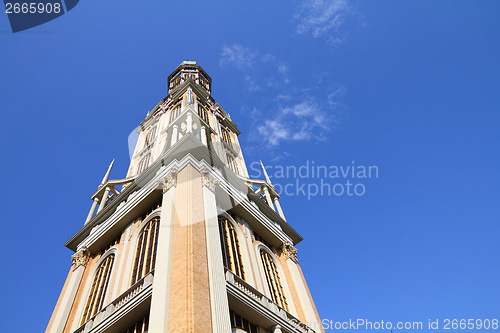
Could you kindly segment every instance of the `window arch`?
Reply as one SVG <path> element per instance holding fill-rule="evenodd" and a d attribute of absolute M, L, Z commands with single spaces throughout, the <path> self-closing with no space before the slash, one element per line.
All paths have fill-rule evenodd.
<path fill-rule="evenodd" d="M 228 164 L 229 168 L 234 172 L 237 174 L 239 174 L 239 171 L 238 166 L 236 161 L 232 156 L 228 154 L 227 156 Z"/>
<path fill-rule="evenodd" d="M 209 123 L 209 116 L 207 110 L 200 104 L 198 104 L 198 114 L 208 125 Z"/>
<path fill-rule="evenodd" d="M 220 215 L 218 219 L 219 223 L 219 227 L 222 251 L 223 259 L 224 266 L 226 267 L 242 279 L 245 280 L 245 275 L 242 258 L 240 246 L 237 233 L 232 224 L 228 219 Z"/>
<path fill-rule="evenodd" d="M 171 123 L 180 115 L 181 107 L 180 103 L 172 108 L 170 115 L 169 122 L 170 123 Z"/>
<path fill-rule="evenodd" d="M 151 144 L 151 143 L 155 137 L 157 127 L 155 126 L 148 132 L 145 139 L 145 143 L 144 147 L 146 147 Z"/>
<path fill-rule="evenodd" d="M 132 285 L 145 276 L 155 268 L 156 257 L 158 238 L 160 217 L 154 217 L 143 229 L 139 237 L 132 275 L 131 285 Z"/>
<path fill-rule="evenodd" d="M 94 276 L 89 295 L 84 309 L 84 313 L 81 321 L 81 325 L 87 321 L 103 308 L 106 291 L 108 286 L 115 255 L 111 254 L 103 260 Z"/>
<path fill-rule="evenodd" d="M 151 154 L 149 152 L 139 163 L 137 173 L 138 174 L 145 170 L 149 165 L 150 158 Z"/>
<path fill-rule="evenodd" d="M 277 304 L 287 311 L 289 311 L 288 303 L 287 303 L 284 290 L 281 281 L 278 269 L 274 261 L 271 256 L 267 251 L 262 249 L 260 252 L 261 257 L 267 282 L 271 296 L 272 300 Z"/>
<path fill-rule="evenodd" d="M 222 128 L 221 132 L 223 141 L 230 145 L 232 142 L 231 136 L 229 131 L 224 128 Z"/>

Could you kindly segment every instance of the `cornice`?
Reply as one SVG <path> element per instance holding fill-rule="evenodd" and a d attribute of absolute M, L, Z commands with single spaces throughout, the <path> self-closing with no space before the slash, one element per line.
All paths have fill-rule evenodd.
<path fill-rule="evenodd" d="M 213 154 L 192 134 L 187 134 L 178 142 L 167 151 L 162 154 L 151 166 L 133 180 L 127 188 L 108 204 L 66 242 L 65 246 L 75 251 L 82 246 L 90 248 L 92 244 L 126 216 L 138 204 L 155 190 L 161 190 L 159 183 L 164 180 L 167 173 L 175 169 L 179 172 L 188 164 L 194 166 L 200 173 L 204 170 L 208 170 L 211 177 L 219 182 L 219 188 L 238 203 L 264 227 L 283 243 L 288 242 L 295 245 L 302 240 L 301 236 L 276 213 L 270 207 L 260 200 L 236 174 L 227 168 L 219 158 Z M 103 225 L 92 232 L 92 237 L 87 241 L 92 229 L 101 224 Z M 110 184 L 125 181 L 121 180 L 109 181 Z M 251 204 L 249 197 L 254 201 L 255 205 Z M 135 192 L 132 199 L 128 197 Z"/>

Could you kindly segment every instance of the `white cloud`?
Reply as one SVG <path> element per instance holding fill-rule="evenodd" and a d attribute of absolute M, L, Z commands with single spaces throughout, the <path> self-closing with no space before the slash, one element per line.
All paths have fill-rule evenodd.
<path fill-rule="evenodd" d="M 262 56 L 261 59 L 262 62 L 266 63 L 274 61 L 276 59 L 274 55 L 270 54 L 266 54 Z"/>
<path fill-rule="evenodd" d="M 311 115 L 315 112 L 317 112 L 315 103 L 307 102 L 303 102 L 303 103 L 292 105 L 294 106 L 284 108 L 282 112 L 286 114 L 291 113 L 298 117 L 302 117 Z"/>
<path fill-rule="evenodd" d="M 276 119 L 274 120 L 266 120 L 263 125 L 257 127 L 259 134 L 263 136 L 268 143 L 273 146 L 278 145 L 282 141 L 290 139 L 290 133 L 291 129 L 282 122 L 282 120 Z"/>
<path fill-rule="evenodd" d="M 287 73 L 288 69 L 288 67 L 282 64 L 280 66 L 279 64 L 278 71 L 283 74 Z"/>
<path fill-rule="evenodd" d="M 328 104 L 332 109 L 336 109 L 340 104 L 339 100 L 347 93 L 347 89 L 343 86 L 339 86 L 332 89 L 331 88 L 328 94 L 327 98 Z"/>
<path fill-rule="evenodd" d="M 325 131 L 329 130 L 328 125 L 334 122 L 317 103 L 310 98 L 304 102 L 281 108 L 275 114 L 274 118 L 266 121 L 262 124 L 257 126 L 257 130 L 259 134 L 259 139 L 263 140 L 271 146 L 276 146 L 283 142 L 291 142 L 315 140 L 321 140 Z"/>
<path fill-rule="evenodd" d="M 299 22 L 296 31 L 301 34 L 311 34 L 313 38 L 324 37 L 328 43 L 335 45 L 343 43 L 345 39 L 339 32 L 340 27 L 342 26 L 347 18 L 352 15 L 352 10 L 347 1 L 348 0 L 305 0 L 299 8 L 299 12 L 296 16 Z"/>
<path fill-rule="evenodd" d="M 220 66 L 223 67 L 227 65 L 231 65 L 235 67 L 240 70 L 249 70 L 253 67 L 256 57 L 256 53 L 252 52 L 247 48 L 242 47 L 241 45 L 236 44 L 231 47 L 224 46 L 222 52 L 220 62 Z"/>
<path fill-rule="evenodd" d="M 257 91 L 261 90 L 260 86 L 252 80 L 250 76 L 248 75 L 245 76 L 246 89 L 250 91 Z"/>
<path fill-rule="evenodd" d="M 288 77 L 288 66 L 277 60 L 273 54 L 267 53 L 263 54 L 256 50 L 254 51 L 237 44 L 230 46 L 224 46 L 222 49 L 221 58 L 219 64 L 222 68 L 230 66 L 234 67 L 244 73 L 244 77 L 245 88 L 249 91 L 256 91 L 261 90 L 261 86 L 255 82 L 260 82 L 265 86 L 276 88 L 283 84 L 287 85 L 290 81 Z M 263 78 L 258 79 L 254 77 L 259 75 Z"/>
<path fill-rule="evenodd" d="M 280 94 L 275 98 L 276 105 L 275 109 L 269 109 L 264 112 L 254 107 L 250 114 L 252 123 L 257 130 L 258 135 L 251 137 L 267 144 L 272 148 L 284 143 L 311 141 L 325 141 L 327 137 L 327 133 L 337 127 L 345 108 L 342 99 L 347 93 L 347 89 L 341 85 L 333 84 L 326 88 L 325 94 L 318 94 L 319 87 L 311 87 L 297 91 L 291 94 Z M 301 100 L 297 101 L 294 96 L 301 96 Z"/>
<path fill-rule="evenodd" d="M 287 101 L 291 99 L 291 96 L 288 94 L 279 94 L 276 98 L 277 101 L 284 100 L 282 101 Z"/>

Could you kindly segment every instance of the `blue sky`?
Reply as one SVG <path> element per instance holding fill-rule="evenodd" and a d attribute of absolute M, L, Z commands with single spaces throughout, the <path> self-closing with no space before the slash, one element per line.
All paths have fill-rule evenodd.
<path fill-rule="evenodd" d="M 110 177 L 123 178 L 129 164 L 127 136 L 166 93 L 166 77 L 183 59 L 197 60 L 213 79 L 213 95 L 238 125 L 247 165 L 262 159 L 267 166 L 301 166 L 309 163 L 321 166 L 378 166 L 378 178 L 350 180 L 365 187 L 365 195 L 283 195 L 281 202 L 288 220 L 306 239 L 298 245 L 299 259 L 321 317 L 335 321 L 363 318 L 372 321 L 420 321 L 454 319 L 500 318 L 499 172 L 500 152 L 500 3 L 496 1 L 246 1 L 203 1 L 185 2 L 86 0 L 55 21 L 12 35 L 5 13 L 0 20 L 1 142 L 3 184 L 2 201 L 3 233 L 1 267 L 3 332 L 39 332 L 45 329 L 70 266 L 71 251 L 61 245 L 82 226 L 91 204 L 91 197 L 113 157 L 116 161 Z M 276 177 L 271 171 L 274 183 L 284 185 L 297 180 Z M 319 184 L 320 178 L 300 179 L 307 184 Z M 326 179 L 330 184 L 345 183 L 346 179 Z"/>

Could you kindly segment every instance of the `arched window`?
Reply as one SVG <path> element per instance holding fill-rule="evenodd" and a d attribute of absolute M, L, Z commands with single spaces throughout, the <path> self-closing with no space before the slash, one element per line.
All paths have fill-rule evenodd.
<path fill-rule="evenodd" d="M 236 231 L 233 226 L 225 217 L 219 216 L 219 227 L 221 242 L 223 258 L 224 266 L 231 270 L 235 274 L 244 280 L 245 280 L 245 275 L 243 267 L 241 252 L 238 237 Z"/>
<path fill-rule="evenodd" d="M 223 128 L 222 129 L 222 137 L 223 141 L 230 145 L 232 142 L 232 141 L 229 131 Z"/>
<path fill-rule="evenodd" d="M 138 174 L 145 170 L 149 165 L 150 158 L 151 154 L 147 154 L 139 163 L 137 173 Z"/>
<path fill-rule="evenodd" d="M 286 300 L 284 291 L 279 274 L 277 267 L 269 253 L 262 249 L 260 253 L 264 268 L 264 270 L 267 282 L 271 295 L 273 301 L 287 311 L 289 311 L 288 304 Z"/>
<path fill-rule="evenodd" d="M 87 321 L 103 308 L 106 291 L 108 286 L 113 263 L 114 259 L 114 254 L 111 254 L 104 259 L 100 266 L 95 274 L 87 301 L 82 319 L 81 324 L 85 323 Z"/>
<path fill-rule="evenodd" d="M 131 284 L 132 285 L 145 276 L 154 269 L 156 257 L 160 217 L 154 217 L 144 228 L 139 238 L 136 253 Z"/>
<path fill-rule="evenodd" d="M 145 139 L 145 143 L 144 147 L 146 147 L 151 144 L 151 143 L 155 137 L 156 131 L 156 126 L 155 126 L 148 132 Z"/>
<path fill-rule="evenodd" d="M 200 104 L 198 104 L 198 114 L 208 125 L 209 123 L 209 118 L 208 113 L 204 107 Z"/>
<path fill-rule="evenodd" d="M 237 174 L 239 174 L 239 171 L 238 166 L 236 161 L 231 155 L 227 155 L 228 165 L 231 170 Z"/>
<path fill-rule="evenodd" d="M 171 110 L 169 123 L 172 123 L 180 114 L 181 106 L 179 103 L 176 107 L 175 105 L 172 110 Z"/>

